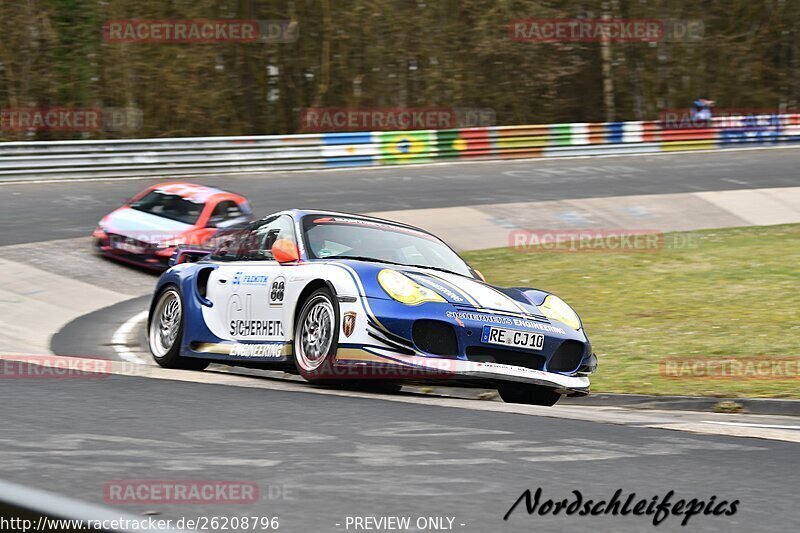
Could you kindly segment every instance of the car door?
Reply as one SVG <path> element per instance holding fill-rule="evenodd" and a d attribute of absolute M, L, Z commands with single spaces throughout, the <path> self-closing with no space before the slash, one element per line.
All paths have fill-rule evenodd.
<path fill-rule="evenodd" d="M 273 258 L 270 250 L 276 239 L 285 238 L 295 240 L 292 219 L 284 214 L 255 223 L 238 237 L 238 241 L 224 245 L 216 250 L 212 258 L 217 260 L 219 267 L 209 275 L 207 298 L 213 303 L 212 307 L 203 309 L 208 327 L 215 335 L 226 340 L 244 342 L 274 342 L 286 340 L 287 327 L 283 322 L 282 309 L 285 281 L 281 265 Z M 237 247 L 235 255 L 231 246 Z"/>

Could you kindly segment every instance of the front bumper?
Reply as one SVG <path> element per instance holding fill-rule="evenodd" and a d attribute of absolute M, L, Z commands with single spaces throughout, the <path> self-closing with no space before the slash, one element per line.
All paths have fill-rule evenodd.
<path fill-rule="evenodd" d="M 451 380 L 478 383 L 485 381 L 517 382 L 548 387 L 568 395 L 586 395 L 590 389 L 588 375 L 596 370 L 597 359 L 587 338 L 582 330 L 575 330 L 540 317 L 493 313 L 486 310 L 476 311 L 441 303 L 433 303 L 411 306 L 380 298 L 367 298 L 371 314 L 366 326 L 370 342 L 363 344 L 342 345 L 336 362 L 354 368 L 361 365 L 366 375 L 371 372 L 366 367 L 387 368 L 387 378 L 393 375 L 399 378 L 442 381 Z M 483 342 L 481 333 L 485 326 L 498 325 L 511 329 L 544 334 L 544 347 L 540 350 L 517 349 Z M 420 322 L 446 325 L 444 336 L 431 333 L 422 340 L 416 327 Z M 446 343 L 425 342 L 435 337 L 440 340 L 443 336 L 453 339 Z M 571 355 L 565 359 L 565 346 Z"/>
<path fill-rule="evenodd" d="M 174 252 L 175 248 L 160 248 L 147 244 L 139 245 L 143 250 L 139 253 L 131 252 L 113 246 L 109 236 L 95 232 L 93 240 L 94 250 L 99 254 L 112 259 L 139 266 L 160 271 L 166 270 L 169 266 L 169 261 Z"/>
<path fill-rule="evenodd" d="M 499 363 L 508 366 L 518 366 L 564 376 L 585 376 L 595 371 L 598 358 L 593 354 L 592 346 L 583 330 L 575 330 L 559 322 L 553 322 L 543 317 L 516 315 L 485 310 L 478 311 L 441 303 L 432 303 L 415 306 L 408 306 L 389 300 L 378 298 L 368 298 L 369 306 L 374 316 L 367 325 L 369 335 L 377 340 L 389 340 L 409 350 L 408 354 L 437 359 Z M 544 335 L 544 346 L 539 350 L 516 348 L 484 342 L 482 333 L 487 326 L 496 326 L 507 329 Z M 438 341 L 449 337 L 450 342 L 427 342 L 433 339 Z M 417 328 L 422 323 L 425 327 Z"/>
<path fill-rule="evenodd" d="M 490 362 L 477 362 L 454 359 L 438 358 L 415 355 L 399 355 L 373 348 L 366 350 L 396 365 L 403 367 L 415 378 L 419 378 L 427 374 L 437 380 L 458 379 L 473 379 L 514 382 L 543 386 L 554 389 L 561 394 L 572 395 L 588 395 L 590 384 L 588 377 L 584 376 L 568 376 L 556 373 L 522 367 Z M 398 371 L 397 375 L 402 375 L 402 371 Z M 337 358 L 338 362 L 343 362 Z"/>

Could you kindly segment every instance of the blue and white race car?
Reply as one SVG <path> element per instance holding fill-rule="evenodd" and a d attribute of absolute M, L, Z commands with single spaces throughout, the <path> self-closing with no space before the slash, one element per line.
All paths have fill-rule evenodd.
<path fill-rule="evenodd" d="M 149 347 L 157 363 L 168 368 L 203 369 L 211 362 L 297 372 L 310 382 L 323 383 L 377 379 L 393 385 L 417 382 L 496 388 L 505 402 L 552 405 L 563 395 L 586 395 L 589 390 L 589 376 L 598 364 L 578 315 L 559 297 L 533 288 L 502 288 L 491 285 L 440 239 L 418 228 L 378 218 L 334 212 L 290 210 L 268 216 L 239 231 L 227 233 L 214 250 L 177 250 L 172 267 L 159 278 L 150 309 L 148 329 Z"/>

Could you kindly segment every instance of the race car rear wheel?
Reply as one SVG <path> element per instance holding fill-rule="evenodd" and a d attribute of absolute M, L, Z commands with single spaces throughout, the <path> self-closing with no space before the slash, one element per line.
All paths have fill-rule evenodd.
<path fill-rule="evenodd" d="M 311 294 L 302 307 L 295 324 L 294 345 L 294 361 L 299 374 L 310 382 L 328 381 L 334 377 L 334 360 L 338 344 L 339 314 L 338 306 L 330 290 L 326 288 L 320 288 Z"/>
<path fill-rule="evenodd" d="M 527 404 L 531 405 L 552 406 L 560 399 L 561 395 L 551 389 L 535 385 L 523 384 L 504 384 L 498 387 L 498 392 L 502 399 L 507 403 Z"/>
<path fill-rule="evenodd" d="M 197 370 L 201 370 L 207 367 L 209 363 L 208 360 L 180 357 L 180 347 L 182 339 L 184 318 L 183 313 L 183 303 L 179 292 L 174 288 L 168 288 L 162 292 L 152 312 L 148 326 L 148 339 L 151 352 L 155 361 L 162 367 Z"/>

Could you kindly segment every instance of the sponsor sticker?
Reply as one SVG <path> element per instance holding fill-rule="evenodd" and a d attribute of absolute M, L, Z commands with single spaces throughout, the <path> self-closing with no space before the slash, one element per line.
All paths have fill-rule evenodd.
<path fill-rule="evenodd" d="M 445 296 L 452 302 L 463 302 L 464 299 L 453 291 L 442 284 L 428 277 L 411 274 L 409 275 L 416 281 L 423 284 Z"/>
<path fill-rule="evenodd" d="M 376 221 L 359 219 L 335 217 L 323 217 L 313 220 L 314 224 L 345 224 L 369 227 L 391 231 L 402 232 L 425 238 L 431 240 L 438 240 L 431 235 L 415 229 Z"/>
<path fill-rule="evenodd" d="M 246 274 L 242 271 L 237 271 L 234 275 L 232 282 L 232 285 L 237 286 L 264 286 L 268 284 L 269 280 L 269 276 L 265 275 L 258 275 Z"/>
<path fill-rule="evenodd" d="M 255 336 L 284 336 L 284 331 L 281 320 L 230 320 L 229 333 L 234 336 L 240 337 Z"/>
<path fill-rule="evenodd" d="M 285 345 L 283 344 L 240 344 L 231 345 L 229 352 L 230 356 L 253 358 L 283 358 Z"/>
<path fill-rule="evenodd" d="M 286 279 L 282 276 L 277 276 L 273 281 L 271 285 L 269 296 L 269 304 L 272 306 L 281 306 L 283 303 L 285 291 L 286 283 Z"/>
<path fill-rule="evenodd" d="M 478 322 L 506 325 L 511 325 L 528 329 L 535 329 L 541 331 L 565 335 L 566 331 L 562 328 L 526 319 L 481 313 L 461 311 L 447 311 L 446 316 L 455 320 L 468 320 Z"/>
<path fill-rule="evenodd" d="M 477 362 L 475 364 L 479 370 L 494 370 L 504 372 L 511 372 L 524 374 L 528 374 L 550 379 L 552 375 L 542 371 L 525 367 L 504 364 L 500 363 L 484 362 Z"/>

